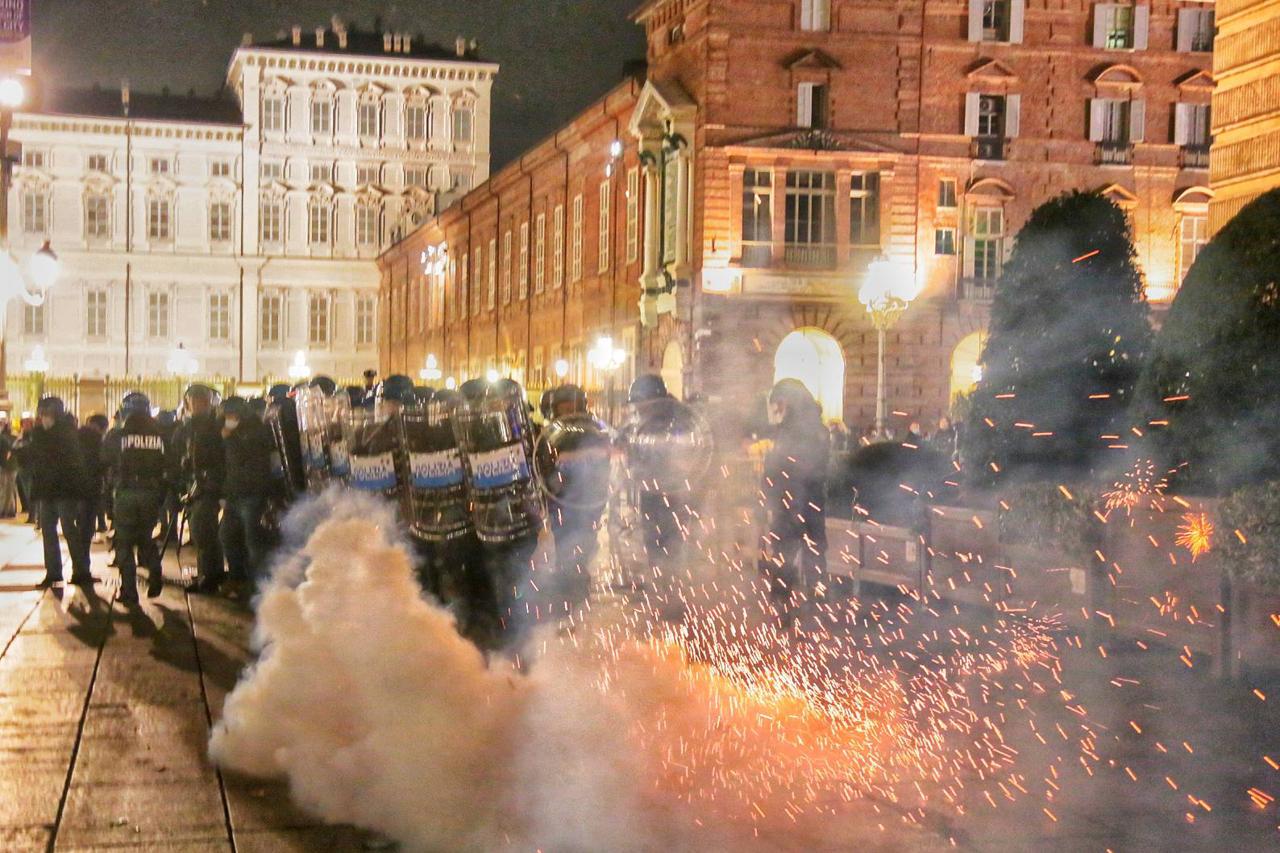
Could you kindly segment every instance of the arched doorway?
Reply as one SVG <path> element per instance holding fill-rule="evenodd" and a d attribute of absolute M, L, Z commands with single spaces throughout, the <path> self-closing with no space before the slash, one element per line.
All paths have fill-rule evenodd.
<path fill-rule="evenodd" d="M 774 382 L 787 378 L 797 379 L 807 387 L 821 405 L 824 421 L 842 421 L 845 374 L 845 362 L 839 343 L 829 334 L 817 328 L 808 327 L 795 330 L 783 339 L 776 352 Z"/>
<path fill-rule="evenodd" d="M 669 391 L 675 398 L 683 400 L 684 359 L 682 350 L 678 341 L 672 340 L 666 345 L 663 354 L 660 374 Z"/>
<path fill-rule="evenodd" d="M 964 337 L 956 346 L 951 357 L 951 371 L 949 400 L 953 402 L 958 395 L 970 393 L 982 377 L 981 357 L 986 341 L 986 332 L 979 330 Z"/>

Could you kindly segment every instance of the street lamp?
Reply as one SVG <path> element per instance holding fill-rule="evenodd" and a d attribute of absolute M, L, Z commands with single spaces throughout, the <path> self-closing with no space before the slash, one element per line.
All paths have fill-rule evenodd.
<path fill-rule="evenodd" d="M 288 367 L 288 374 L 290 378 L 297 380 L 305 379 L 309 377 L 312 371 L 307 361 L 306 352 L 299 350 L 295 354 L 292 364 Z"/>
<path fill-rule="evenodd" d="M 457 381 L 455 377 L 451 376 L 446 379 L 445 384 L 446 389 L 451 391 L 457 389 Z"/>
<path fill-rule="evenodd" d="M 886 332 L 896 324 L 914 299 L 920 295 L 921 287 L 910 269 L 881 257 L 869 265 L 868 271 L 858 291 L 859 301 L 864 305 L 878 334 L 876 418 L 875 429 L 877 437 L 883 437 L 885 433 L 885 348 Z"/>
<path fill-rule="evenodd" d="M 566 359 L 560 358 L 555 361 L 554 366 L 554 371 L 558 380 L 564 380 L 569 372 L 569 364 Z"/>
<path fill-rule="evenodd" d="M 612 337 L 607 335 L 598 338 L 596 344 L 587 354 L 588 363 L 598 371 L 603 372 L 607 377 L 606 400 L 610 414 L 612 416 L 614 391 L 614 373 L 626 362 L 627 354 L 625 350 L 614 346 Z"/>
<path fill-rule="evenodd" d="M 486 380 L 491 384 L 496 383 L 500 377 L 499 372 L 493 368 L 489 368 L 486 372 Z"/>
<path fill-rule="evenodd" d="M 0 390 L 4 387 L 5 364 L 4 351 L 4 332 L 7 327 L 7 309 L 11 300 L 21 298 L 26 305 L 37 307 L 45 303 L 47 292 L 57 281 L 60 271 L 60 263 L 49 242 L 45 241 L 41 248 L 31 257 L 24 272 L 8 248 L 0 247 Z M 5 160 L 4 170 L 8 170 L 8 161 Z M 4 198 L 5 194 L 0 194 L 0 199 Z M 0 212 L 0 220 L 5 216 Z"/>
<path fill-rule="evenodd" d="M 31 356 L 24 360 L 24 368 L 28 373 L 39 374 L 44 374 L 48 372 L 50 366 L 45 353 L 43 345 L 36 345 L 32 351 Z"/>
<path fill-rule="evenodd" d="M 179 377 L 190 378 L 198 372 L 198 362 L 190 352 L 186 351 L 182 343 L 178 343 L 171 353 L 166 365 L 168 372 Z"/>
<path fill-rule="evenodd" d="M 425 361 L 425 365 L 419 372 L 419 377 L 424 380 L 429 381 L 437 381 L 442 379 L 443 373 L 438 364 L 437 357 L 433 354 L 428 354 Z"/>

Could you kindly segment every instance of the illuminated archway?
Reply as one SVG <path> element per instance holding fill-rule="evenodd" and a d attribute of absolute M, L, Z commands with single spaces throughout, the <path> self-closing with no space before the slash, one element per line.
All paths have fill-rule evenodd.
<path fill-rule="evenodd" d="M 821 405 L 824 421 L 842 421 L 845 377 L 845 362 L 839 343 L 829 334 L 817 328 L 808 327 L 794 330 L 782 340 L 776 352 L 774 382 L 787 378 L 797 379 L 807 387 Z"/>
<path fill-rule="evenodd" d="M 981 378 L 981 369 L 980 360 L 986 340 L 986 333 L 980 330 L 972 333 L 963 338 L 954 349 L 951 359 L 950 400 L 954 401 L 957 395 L 970 393 Z"/>
<path fill-rule="evenodd" d="M 680 344 L 673 339 L 666 346 L 663 352 L 662 364 L 660 374 L 670 394 L 678 399 L 683 399 L 684 358 Z"/>

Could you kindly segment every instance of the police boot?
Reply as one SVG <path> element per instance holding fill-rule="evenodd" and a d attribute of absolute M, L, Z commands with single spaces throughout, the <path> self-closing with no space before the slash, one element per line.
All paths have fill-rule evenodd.
<path fill-rule="evenodd" d="M 160 566 L 155 566 L 150 570 L 148 579 L 147 598 L 156 598 L 163 592 L 163 573 Z"/>

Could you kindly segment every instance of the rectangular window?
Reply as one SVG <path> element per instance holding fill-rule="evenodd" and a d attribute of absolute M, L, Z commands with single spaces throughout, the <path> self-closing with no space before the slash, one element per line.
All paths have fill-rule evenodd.
<path fill-rule="evenodd" d="M 359 246 L 376 246 L 378 242 L 378 208 L 371 204 L 361 203 L 356 206 L 356 239 Z"/>
<path fill-rule="evenodd" d="M 452 138 L 455 143 L 469 144 L 472 140 L 473 111 L 468 107 L 456 107 L 452 115 Z"/>
<path fill-rule="evenodd" d="M 1002 209 L 981 207 L 974 209 L 972 223 L 973 257 L 972 277 L 978 280 L 992 282 L 1000 276 L 1003 260 L 1004 222 Z"/>
<path fill-rule="evenodd" d="M 850 203 L 850 244 L 854 246 L 863 246 L 880 247 L 880 185 L 879 174 L 875 172 L 855 173 L 851 176 Z"/>
<path fill-rule="evenodd" d="M 147 305 L 147 334 L 150 339 L 165 339 L 169 337 L 170 304 L 169 293 L 161 291 L 153 291 L 148 294 Z"/>
<path fill-rule="evenodd" d="M 86 336 L 90 338 L 102 338 L 108 334 L 108 292 L 104 290 L 89 290 L 86 294 L 86 323 L 85 328 Z"/>
<path fill-rule="evenodd" d="M 1009 40 L 1010 8 L 1011 4 L 1010 0 L 982 0 L 982 41 L 1002 42 Z"/>
<path fill-rule="evenodd" d="M 405 166 L 405 179 L 404 184 L 406 188 L 415 187 L 425 189 L 430 187 L 430 169 L 427 165 Z"/>
<path fill-rule="evenodd" d="M 494 310 L 496 305 L 497 275 L 497 243 L 496 238 L 491 238 L 488 243 L 488 271 L 487 290 L 487 310 Z"/>
<path fill-rule="evenodd" d="M 1181 217 L 1180 228 L 1179 259 L 1179 269 L 1178 282 L 1184 280 L 1199 254 L 1208 241 L 1208 220 L 1206 216 L 1200 215 L 1185 215 Z"/>
<path fill-rule="evenodd" d="M 260 298 L 260 320 L 259 325 L 260 339 L 263 344 L 278 345 L 282 342 L 283 311 L 283 295 L 277 291 L 265 291 Z"/>
<path fill-rule="evenodd" d="M 830 172 L 795 171 L 787 173 L 785 215 L 785 251 L 788 266 L 803 268 L 830 268 L 835 262 L 835 176 Z"/>
<path fill-rule="evenodd" d="M 1212 8 L 1179 8 L 1177 23 L 1177 50 L 1181 52 L 1209 52 L 1213 50 L 1215 30 L 1215 14 Z"/>
<path fill-rule="evenodd" d="M 23 302 L 23 316 L 22 331 L 25 336 L 41 336 L 45 334 L 45 305 L 30 305 Z"/>
<path fill-rule="evenodd" d="M 328 245 L 330 241 L 330 212 L 329 207 L 326 203 L 317 201 L 309 204 L 308 231 L 308 240 L 311 245 Z"/>
<path fill-rule="evenodd" d="M 564 210 L 563 205 L 556 205 L 553 212 L 552 254 L 553 258 L 552 283 L 553 288 L 559 288 L 563 285 L 564 271 Z"/>
<path fill-rule="evenodd" d="M 978 101 L 977 136 L 984 137 L 1005 138 L 1005 116 L 1006 98 L 1001 95 L 984 95 L 980 96 Z"/>
<path fill-rule="evenodd" d="M 149 161 L 149 172 L 153 175 L 160 175 L 169 174 L 170 170 L 170 163 L 168 159 L 162 158 L 151 158 Z"/>
<path fill-rule="evenodd" d="M 376 295 L 359 295 L 356 300 L 356 310 L 355 341 L 357 346 L 372 346 L 375 342 L 377 299 Z"/>
<path fill-rule="evenodd" d="M 282 132 L 285 128 L 285 98 L 279 94 L 266 97 L 263 101 L 262 124 L 264 130 L 270 132 Z"/>
<path fill-rule="evenodd" d="M 280 161 L 263 161 L 262 166 L 262 182 L 265 184 L 277 181 L 282 181 L 284 177 L 284 164 Z"/>
<path fill-rule="evenodd" d="M 310 164 L 309 172 L 311 184 L 324 183 L 330 182 L 333 175 L 333 164 L 325 162 L 323 163 L 314 163 Z"/>
<path fill-rule="evenodd" d="M 210 173 L 211 177 L 230 177 L 231 171 L 231 163 L 225 160 L 215 160 L 210 163 Z"/>
<path fill-rule="evenodd" d="M 230 339 L 231 321 L 231 299 L 228 293 L 211 293 L 209 299 L 209 339 L 215 341 L 226 341 Z"/>
<path fill-rule="evenodd" d="M 468 172 L 454 170 L 452 177 L 452 185 L 455 190 L 460 191 L 466 191 L 470 189 L 472 185 L 472 175 Z"/>
<path fill-rule="evenodd" d="M 406 108 L 406 135 L 409 140 L 415 142 L 424 142 L 429 136 L 429 114 L 427 105 L 423 103 L 411 103 Z"/>
<path fill-rule="evenodd" d="M 94 171 L 104 173 L 110 172 L 109 163 L 109 159 L 107 155 L 97 154 L 88 156 L 87 166 L 89 171 Z"/>
<path fill-rule="evenodd" d="M 626 220 L 626 259 L 628 264 L 636 262 L 638 258 L 639 244 L 639 169 L 633 166 L 627 173 Z"/>
<path fill-rule="evenodd" d="M 377 164 L 362 164 L 357 166 L 356 173 L 356 180 L 357 186 L 376 186 L 379 182 L 379 168 Z"/>
<path fill-rule="evenodd" d="M 148 239 L 156 241 L 163 241 L 171 239 L 171 202 L 166 198 L 159 198 L 153 197 L 148 200 Z"/>
<path fill-rule="evenodd" d="M 945 178 L 939 180 L 938 197 L 937 207 L 941 209 L 954 209 L 957 205 L 957 183 L 955 179 Z"/>
<path fill-rule="evenodd" d="M 1093 35 L 1093 44 L 1095 48 L 1115 50 L 1144 50 L 1148 47 L 1149 17 L 1150 7 L 1146 5 L 1102 3 L 1094 5 Z"/>
<path fill-rule="evenodd" d="M 43 168 L 46 162 L 45 153 L 39 150 L 27 150 L 23 152 L 22 166 L 29 168 Z"/>
<path fill-rule="evenodd" d="M 468 314 L 468 307 L 470 303 L 470 260 L 469 253 L 463 253 L 459 268 L 459 284 L 457 298 L 461 317 L 465 318 Z M 471 312 L 474 313 L 474 307 Z"/>
<path fill-rule="evenodd" d="M 1207 148 L 1210 143 L 1210 106 L 1206 104 L 1179 103 L 1175 105 L 1175 121 L 1174 138 L 1175 144 L 1189 148 Z"/>
<path fill-rule="evenodd" d="M 1129 149 L 1134 143 L 1143 141 L 1145 126 L 1144 102 L 1118 99 L 1092 99 L 1090 103 L 1090 139 L 1099 143 L 1104 162 L 1129 162 Z"/>
<path fill-rule="evenodd" d="M 1110 13 L 1110 20 L 1107 28 L 1106 47 L 1110 49 L 1126 49 L 1132 47 L 1133 22 L 1133 7 L 1126 5 L 1111 6 Z"/>
<path fill-rule="evenodd" d="M 308 295 L 308 343 L 312 345 L 327 346 L 330 340 L 330 296 L 326 293 L 313 293 Z"/>
<path fill-rule="evenodd" d="M 221 201 L 212 203 L 209 208 L 209 237 L 212 242 L 230 242 L 232 235 L 232 211 L 230 202 Z"/>
<path fill-rule="evenodd" d="M 310 105 L 310 121 L 312 134 L 319 136 L 332 136 L 333 124 L 333 112 L 331 100 L 324 97 L 314 97 Z"/>
<path fill-rule="evenodd" d="M 529 224 L 526 220 L 520 226 L 518 280 L 517 286 L 518 290 L 518 298 L 523 301 L 528 295 L 529 235 Z"/>
<path fill-rule="evenodd" d="M 806 82 L 798 84 L 797 93 L 797 126 L 804 128 L 822 129 L 828 126 L 828 87 L 822 84 Z"/>
<path fill-rule="evenodd" d="M 508 230 L 503 233 L 502 246 L 502 267 L 501 271 L 502 281 L 502 304 L 509 304 L 511 300 L 512 290 L 511 282 L 512 278 L 512 232 Z"/>
<path fill-rule="evenodd" d="M 772 241 L 772 173 L 765 169 L 746 169 L 743 174 L 742 219 L 742 265 L 749 267 L 767 267 L 771 264 Z"/>
<path fill-rule="evenodd" d="M 539 213 L 535 220 L 534 257 L 534 292 L 539 295 L 545 292 L 545 254 L 546 218 L 544 213 Z"/>
<path fill-rule="evenodd" d="M 800 29 L 806 31 L 828 31 L 830 27 L 831 0 L 801 0 L 800 17 Z"/>
<path fill-rule="evenodd" d="M 598 249 L 598 273 L 604 273 L 608 271 L 610 260 L 612 189 L 612 182 L 609 178 L 599 185 L 599 218 Z"/>
<path fill-rule="evenodd" d="M 22 194 L 22 223 L 24 233 L 40 235 L 46 233 L 48 222 L 48 198 L 43 189 L 27 189 Z"/>
<path fill-rule="evenodd" d="M 283 239 L 283 202 L 276 199 L 263 199 L 261 203 L 261 229 L 262 241 L 266 243 L 281 243 Z"/>
<path fill-rule="evenodd" d="M 573 198 L 572 207 L 570 269 L 570 282 L 578 282 L 582 277 L 583 234 L 583 196 L 579 194 Z"/>
<path fill-rule="evenodd" d="M 366 139 L 376 139 L 380 132 L 380 106 L 378 102 L 365 100 L 359 103 L 357 112 L 358 132 L 359 136 Z"/>
<path fill-rule="evenodd" d="M 935 244 L 934 251 L 935 255 L 955 255 L 955 228 L 937 228 L 935 231 Z"/>

